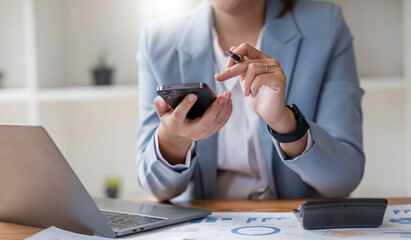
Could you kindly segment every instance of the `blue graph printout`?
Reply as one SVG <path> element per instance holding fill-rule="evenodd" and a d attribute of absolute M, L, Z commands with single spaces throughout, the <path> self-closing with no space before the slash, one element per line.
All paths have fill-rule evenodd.
<path fill-rule="evenodd" d="M 377 228 L 340 229 L 318 230 L 304 230 L 292 212 L 265 212 L 261 213 L 257 212 L 215 212 L 211 215 L 205 218 L 197 219 L 184 223 L 140 233 L 136 235 L 131 235 L 130 238 L 135 239 L 153 240 L 156 239 L 180 239 L 201 240 L 218 239 L 225 240 L 238 239 L 247 240 L 251 239 L 262 240 L 302 240 L 357 239 L 376 239 L 380 240 L 391 239 L 407 239 L 411 240 L 411 205 L 394 205 L 388 207 L 381 227 Z"/>

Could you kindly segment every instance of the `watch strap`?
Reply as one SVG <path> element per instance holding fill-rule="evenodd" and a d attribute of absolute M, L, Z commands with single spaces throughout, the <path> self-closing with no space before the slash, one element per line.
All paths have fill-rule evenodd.
<path fill-rule="evenodd" d="M 268 129 L 270 133 L 278 142 L 285 143 L 289 143 L 294 142 L 302 138 L 306 133 L 310 127 L 304 116 L 295 104 L 293 104 L 289 106 L 287 104 L 287 107 L 293 112 L 296 119 L 298 125 L 297 130 L 292 133 L 288 134 L 279 134 L 277 133 L 267 124 Z"/>

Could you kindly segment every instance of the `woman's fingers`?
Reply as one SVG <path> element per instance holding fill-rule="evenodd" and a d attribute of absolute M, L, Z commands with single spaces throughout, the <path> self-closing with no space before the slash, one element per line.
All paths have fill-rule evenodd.
<path fill-rule="evenodd" d="M 244 83 L 244 87 L 243 92 L 244 90 L 244 96 L 249 96 L 251 92 L 250 88 L 252 83 L 257 76 L 265 73 L 265 64 L 261 63 L 250 63 L 245 74 L 245 79 L 244 77 L 245 82 Z"/>
<path fill-rule="evenodd" d="M 207 138 L 218 131 L 227 121 L 231 113 L 231 93 L 228 91 L 217 97 L 213 104 L 208 108 L 201 118 L 188 121 L 186 117 L 187 114 L 195 103 L 198 98 L 195 94 L 190 94 L 186 96 L 174 110 L 160 97 L 155 98 L 154 103 L 156 111 L 161 120 L 162 124 L 163 124 L 175 134 L 186 139 L 193 141 L 195 141 Z M 170 111 L 169 117 L 164 118 L 163 116 Z"/>
<path fill-rule="evenodd" d="M 163 99 L 162 97 L 158 96 L 153 101 L 155 108 L 156 112 L 160 119 L 165 113 L 166 113 L 172 109 Z"/>
<path fill-rule="evenodd" d="M 234 60 L 230 57 L 228 57 L 228 60 L 226 64 L 226 67 L 229 68 L 235 65 L 236 64 Z M 232 46 L 231 48 L 230 46 L 230 51 L 234 51 L 236 48 L 236 46 Z"/>
<path fill-rule="evenodd" d="M 237 76 L 250 70 L 256 74 L 256 75 L 263 74 L 271 72 L 274 72 L 277 68 L 281 68 L 277 60 L 275 59 L 256 59 L 252 60 L 247 60 L 240 63 L 236 64 L 224 71 L 215 75 L 215 79 L 218 81 L 224 81 Z M 266 73 L 266 69 L 265 64 L 267 64 L 267 71 Z"/>
<path fill-rule="evenodd" d="M 226 65 L 227 68 L 230 68 L 236 64 L 232 58 L 230 57 L 228 57 Z"/>
<path fill-rule="evenodd" d="M 226 92 L 222 95 L 218 96 L 218 97 L 215 101 L 206 111 L 199 121 L 199 127 L 203 129 L 206 129 L 210 127 L 218 115 L 227 103 L 230 101 L 231 97 L 231 93 L 227 92 Z"/>
<path fill-rule="evenodd" d="M 271 57 L 258 50 L 249 44 L 243 43 L 237 47 L 233 50 L 234 53 L 244 58 L 244 57 L 252 60 L 255 59 L 268 59 Z"/>
<path fill-rule="evenodd" d="M 206 111 L 201 118 L 194 119 L 189 123 L 185 125 L 186 136 L 194 141 L 203 139 L 207 138 L 219 130 L 219 127 L 217 130 L 216 127 L 215 120 L 222 114 L 224 110 L 226 105 L 231 104 L 231 93 L 227 91 L 223 95 L 219 95 L 216 100 Z"/>
<path fill-rule="evenodd" d="M 178 105 L 175 109 L 173 113 L 175 120 L 177 120 L 179 122 L 183 122 L 186 118 L 187 114 L 195 103 L 197 99 L 197 95 L 193 94 L 188 94 Z"/>
<path fill-rule="evenodd" d="M 221 111 L 220 114 L 218 114 L 213 124 L 214 126 L 214 131 L 212 132 L 216 132 L 218 131 L 226 124 L 228 120 L 231 115 L 232 111 L 232 100 L 230 99 Z M 231 99 L 231 96 L 230 97 Z"/>
<path fill-rule="evenodd" d="M 222 72 L 215 75 L 215 79 L 218 81 L 224 81 L 237 76 L 241 74 L 246 72 L 248 67 L 248 64 L 250 64 L 250 61 L 243 61 L 243 62 L 236 64 L 233 66 Z"/>
<path fill-rule="evenodd" d="M 258 93 L 262 86 L 266 86 L 273 90 L 275 92 L 280 92 L 278 93 L 284 92 L 285 88 L 285 82 L 283 82 L 275 73 L 271 73 L 269 74 L 265 74 L 259 75 L 253 80 L 251 85 L 250 88 L 250 93 L 252 97 L 255 97 Z"/>
<path fill-rule="evenodd" d="M 257 62 L 249 64 L 249 66 L 246 73 L 245 72 L 244 92 L 244 96 L 249 96 L 252 92 L 256 92 L 251 89 L 251 86 L 257 77 L 263 75 L 268 75 L 272 78 L 263 78 L 268 80 L 272 79 L 273 81 L 282 76 L 273 75 L 272 73 L 276 73 L 280 68 L 275 59 L 273 59 L 268 61 L 262 62 Z M 279 72 L 283 73 L 282 71 Z M 255 96 L 256 94 L 252 95 Z M 281 77 L 280 80 L 282 80 Z"/>
<path fill-rule="evenodd" d="M 224 81 L 236 76 L 240 76 L 240 81 L 242 85 L 243 89 L 243 93 L 246 97 L 253 93 L 252 96 L 257 95 L 259 89 L 251 89 L 252 84 L 258 76 L 265 75 L 269 75 L 270 78 L 265 77 L 264 79 L 267 80 L 264 85 L 272 85 L 277 80 L 285 82 L 286 81 L 286 77 L 277 59 L 261 59 L 247 60 L 233 66 L 225 71 L 220 73 L 215 76 L 216 80 L 220 81 Z M 254 86 L 259 86 L 259 83 Z"/>
<path fill-rule="evenodd" d="M 251 61 L 249 60 L 260 59 L 270 59 L 270 56 L 269 56 L 265 54 L 248 44 L 244 43 L 237 47 L 234 46 L 229 49 L 246 60 L 240 63 L 236 64 L 233 60 L 233 59 L 229 57 L 227 62 L 226 65 L 228 69 L 225 71 L 216 75 L 215 74 L 215 79 L 219 81 L 223 81 L 229 79 L 238 75 L 241 74 L 241 71 L 245 72 L 247 69 L 247 63 L 245 63 Z"/>

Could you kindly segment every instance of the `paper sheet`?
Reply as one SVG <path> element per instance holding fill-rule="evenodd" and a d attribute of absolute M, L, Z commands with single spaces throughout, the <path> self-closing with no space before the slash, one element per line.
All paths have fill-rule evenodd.
<path fill-rule="evenodd" d="M 216 212 L 206 218 L 161 228 L 120 238 L 121 239 L 129 239 L 150 240 L 159 239 L 182 240 L 235 239 L 249 239 L 270 240 L 275 239 L 279 240 L 298 239 L 316 240 L 331 239 L 411 239 L 411 205 L 394 205 L 388 207 L 384 219 L 383 225 L 377 228 L 338 229 L 324 230 L 304 230 L 298 221 L 292 213 L 281 213 L 241 212 L 237 213 L 229 212 Z M 61 230 L 55 227 L 51 227 L 27 239 L 30 240 L 69 240 L 74 239 L 85 240 L 89 239 L 94 240 L 102 240 L 107 238 L 94 237 L 76 234 Z"/>

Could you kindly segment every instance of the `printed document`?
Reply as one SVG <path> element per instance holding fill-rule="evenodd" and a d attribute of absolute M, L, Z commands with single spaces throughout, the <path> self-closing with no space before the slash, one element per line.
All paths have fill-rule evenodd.
<path fill-rule="evenodd" d="M 193 220 L 189 222 L 174 225 L 118 238 L 119 239 L 154 240 L 161 239 L 168 240 L 204 240 L 215 239 L 228 240 L 247 239 L 270 240 L 274 239 L 283 240 L 308 239 L 306 240 L 353 239 L 411 239 L 411 205 L 393 205 L 388 207 L 384 219 L 383 225 L 378 228 L 333 229 L 325 230 L 306 230 L 302 228 L 293 213 L 287 212 L 283 213 L 279 212 L 215 212 L 210 216 L 206 218 Z M 73 239 L 84 240 L 99 240 L 108 239 L 99 237 L 82 235 L 69 232 L 53 227 L 52 227 L 32 236 L 27 240 L 69 240 Z"/>

